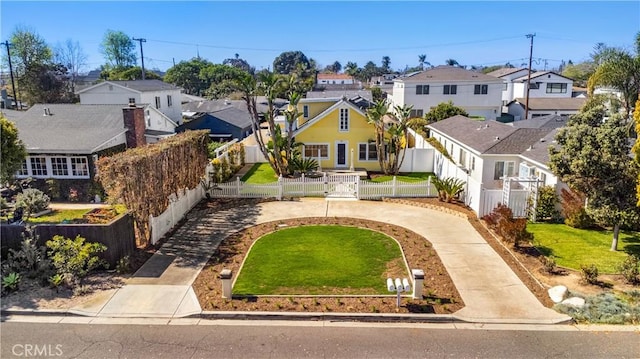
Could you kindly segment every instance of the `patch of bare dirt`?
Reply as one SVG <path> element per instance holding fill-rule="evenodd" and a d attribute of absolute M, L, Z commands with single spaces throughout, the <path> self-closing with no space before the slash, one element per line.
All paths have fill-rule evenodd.
<path fill-rule="evenodd" d="M 236 233 L 223 241 L 194 283 L 193 287 L 203 310 L 218 311 L 238 310 L 243 311 L 289 311 L 384 313 L 426 313 L 449 314 L 461 309 L 464 305 L 456 288 L 432 246 L 425 238 L 404 228 L 384 223 L 359 219 L 343 218 L 312 217 L 277 221 L 258 225 Z M 237 273 L 252 243 L 263 235 L 279 230 L 284 225 L 291 227 L 309 225 L 334 225 L 351 226 L 378 231 L 395 239 L 400 243 L 410 268 L 426 268 L 423 295 L 423 300 L 402 298 L 402 307 L 396 309 L 396 297 L 374 297 L 339 289 L 328 289 L 327 294 L 334 297 L 307 297 L 293 296 L 237 298 L 230 300 L 222 298 L 220 272 L 224 268 Z M 379 280 L 383 281 L 388 277 L 407 277 L 405 265 L 393 262 Z"/>

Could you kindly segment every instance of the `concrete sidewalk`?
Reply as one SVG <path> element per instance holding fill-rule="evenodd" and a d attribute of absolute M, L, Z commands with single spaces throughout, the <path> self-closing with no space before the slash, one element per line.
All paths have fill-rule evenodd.
<path fill-rule="evenodd" d="M 303 199 L 299 201 L 270 202 L 219 211 L 212 215 L 203 210 L 194 210 L 189 213 L 187 222 L 163 246 L 122 288 L 82 307 L 73 308 L 72 312 L 85 315 L 105 317 L 161 317 L 165 318 L 201 315 L 202 311 L 191 285 L 218 245 L 226 236 L 239 230 L 257 224 L 281 219 L 305 217 L 348 217 L 361 218 L 399 225 L 421 234 L 432 243 L 464 301 L 466 307 L 453 314 L 452 319 L 481 323 L 511 323 L 546 324 L 566 322 L 571 318 L 543 306 L 501 258 L 464 218 L 429 209 L 392 203 L 363 201 L 328 201 L 324 199 Z M 271 313 L 285 317 L 285 313 Z"/>

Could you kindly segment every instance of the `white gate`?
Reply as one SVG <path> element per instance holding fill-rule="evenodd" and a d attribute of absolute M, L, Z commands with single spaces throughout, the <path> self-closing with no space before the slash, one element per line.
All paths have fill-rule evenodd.
<path fill-rule="evenodd" d="M 325 178 L 327 179 L 326 186 L 326 197 L 331 198 L 357 198 L 358 190 L 358 183 L 360 179 L 358 175 L 330 175 Z"/>

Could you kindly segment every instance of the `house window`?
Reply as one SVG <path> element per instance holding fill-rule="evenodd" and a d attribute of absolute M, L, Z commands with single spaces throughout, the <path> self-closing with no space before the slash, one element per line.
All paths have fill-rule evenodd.
<path fill-rule="evenodd" d="M 135 102 L 135 98 L 129 98 L 128 101 L 129 104 L 135 104 L 136 100 Z"/>
<path fill-rule="evenodd" d="M 31 168 L 32 176 L 47 176 L 48 174 L 46 164 L 46 158 L 44 157 L 31 157 Z"/>
<path fill-rule="evenodd" d="M 539 83 L 535 82 L 537 83 L 530 83 L 530 87 L 528 88 L 533 89 L 539 89 Z"/>
<path fill-rule="evenodd" d="M 429 85 L 417 85 L 416 88 L 416 94 L 419 95 L 428 95 L 429 93 Z"/>
<path fill-rule="evenodd" d="M 69 176 L 69 170 L 68 166 L 67 159 L 66 157 L 52 157 L 51 159 L 52 173 L 53 176 Z"/>
<path fill-rule="evenodd" d="M 345 108 L 341 109 L 340 108 L 339 126 L 339 130 L 343 132 L 345 131 L 349 131 L 349 110 Z"/>
<path fill-rule="evenodd" d="M 21 168 L 16 172 L 16 175 L 19 176 L 28 176 L 28 166 L 26 158 L 25 160 L 23 160 Z"/>
<path fill-rule="evenodd" d="M 459 150 L 459 162 L 462 167 L 462 168 L 466 168 L 466 151 L 464 151 L 461 147 Z"/>
<path fill-rule="evenodd" d="M 444 85 L 443 92 L 443 94 L 448 95 L 453 95 L 457 94 L 457 85 Z"/>
<path fill-rule="evenodd" d="M 505 82 L 503 85 L 503 90 L 507 90 L 508 88 L 508 83 Z"/>
<path fill-rule="evenodd" d="M 171 107 L 172 105 L 172 99 L 171 95 L 167 95 L 167 103 L 168 107 Z"/>
<path fill-rule="evenodd" d="M 515 173 L 515 162 L 513 161 L 496 161 L 495 163 L 494 176 L 494 180 L 498 180 L 502 178 L 503 177 L 509 177 L 514 175 Z"/>
<path fill-rule="evenodd" d="M 327 144 L 306 144 L 302 147 L 304 147 L 304 157 L 307 158 L 311 157 L 312 158 L 318 158 L 318 153 L 320 153 L 320 158 L 323 159 L 328 159 L 329 157 L 328 153 L 329 151 L 329 145 Z"/>
<path fill-rule="evenodd" d="M 565 83 L 547 83 L 546 92 L 547 93 L 567 93 L 567 84 Z"/>
<path fill-rule="evenodd" d="M 487 94 L 488 92 L 488 85 L 475 85 L 474 88 L 474 94 L 478 95 L 479 94 Z"/>
<path fill-rule="evenodd" d="M 470 168 L 472 171 L 475 170 L 475 156 L 471 156 L 471 164 Z"/>
<path fill-rule="evenodd" d="M 81 177 L 85 177 L 89 176 L 88 165 L 88 163 L 87 158 L 83 157 L 72 157 L 71 160 L 71 165 L 72 175 L 74 176 Z"/>
<path fill-rule="evenodd" d="M 423 117 L 423 110 L 421 109 L 412 109 L 410 112 L 410 118 Z"/>
<path fill-rule="evenodd" d="M 309 118 L 309 107 L 308 105 L 304 105 L 303 108 L 303 118 Z"/>
<path fill-rule="evenodd" d="M 368 143 L 360 143 L 359 146 L 359 152 L 358 156 L 360 161 L 373 161 L 377 160 L 377 153 L 376 146 L 375 142 L 370 142 Z"/>
<path fill-rule="evenodd" d="M 158 96 L 156 96 L 155 99 L 155 105 L 157 109 L 160 109 L 161 107 L 161 98 Z"/>

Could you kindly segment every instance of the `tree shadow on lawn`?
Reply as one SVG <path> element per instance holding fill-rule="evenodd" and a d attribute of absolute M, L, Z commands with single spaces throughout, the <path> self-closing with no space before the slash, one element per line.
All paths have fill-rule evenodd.
<path fill-rule="evenodd" d="M 634 232 L 621 232 L 628 236 L 628 237 L 621 239 L 621 243 L 625 245 L 624 251 L 630 255 L 634 255 L 640 258 L 640 233 Z"/>

